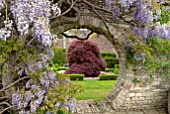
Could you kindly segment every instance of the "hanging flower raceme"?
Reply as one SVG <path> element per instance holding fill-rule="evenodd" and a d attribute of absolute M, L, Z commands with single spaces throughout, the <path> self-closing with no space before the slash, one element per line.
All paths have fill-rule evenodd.
<path fill-rule="evenodd" d="M 3 26 L 4 27 L 0 28 L 0 38 L 6 41 L 6 39 L 10 37 L 11 35 L 13 21 L 8 18 L 9 17 L 3 16 L 4 20 L 3 22 Z M 0 0 L 0 10 L 4 10 L 6 8 L 7 10 L 7 7 L 5 1 L 6 0 Z M 0 11 L 0 16 L 1 18 L 2 14 Z M 7 11 L 6 14 L 7 16 Z"/>
<path fill-rule="evenodd" d="M 169 27 L 164 23 L 159 24 L 159 21 L 161 21 L 166 18 L 161 19 L 161 16 L 168 15 L 170 14 L 164 14 L 168 12 L 169 11 L 165 11 L 164 12 L 165 8 L 162 8 L 161 4 L 163 4 L 167 1 L 165 0 L 114 0 L 116 1 L 110 0 L 106 0 L 106 3 L 107 7 L 111 7 L 113 11 L 113 15 L 114 17 L 116 16 L 118 17 L 122 15 L 127 15 L 133 18 L 137 26 L 133 28 L 136 35 L 145 39 L 145 40 L 150 37 L 157 37 L 157 36 L 162 38 L 169 39 L 169 35 L 170 27 Z M 132 8 L 133 6 L 133 10 L 131 10 Z M 167 19 L 166 20 L 167 22 Z"/>
<path fill-rule="evenodd" d="M 34 25 L 32 27 L 32 36 L 36 38 L 38 38 L 39 41 L 46 46 L 50 46 L 52 41 L 51 40 L 51 33 L 49 27 L 49 17 L 51 14 L 51 12 L 52 10 L 55 15 L 59 15 L 61 12 L 60 8 L 56 5 L 58 4 L 52 5 L 51 5 L 50 1 L 46 0 L 15 0 L 17 1 L 12 1 L 11 4 L 10 9 L 12 13 L 16 23 L 17 23 L 17 28 L 20 33 L 20 35 L 26 35 L 29 31 L 30 25 Z"/>

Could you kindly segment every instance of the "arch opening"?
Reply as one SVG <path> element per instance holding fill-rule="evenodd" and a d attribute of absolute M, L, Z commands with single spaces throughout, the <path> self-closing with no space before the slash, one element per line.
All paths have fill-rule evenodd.
<path fill-rule="evenodd" d="M 84 100 L 92 99 L 92 100 L 96 101 L 100 101 L 104 98 L 110 93 L 113 88 L 114 84 L 116 83 L 116 79 L 108 80 L 103 81 L 99 81 L 99 77 L 103 75 L 110 76 L 115 76 L 115 78 L 117 78 L 119 70 L 119 65 L 117 53 L 116 51 L 110 42 L 102 35 L 97 34 L 93 32 L 88 38 L 88 40 L 95 42 L 99 48 L 101 53 L 102 57 L 106 63 L 107 64 L 107 68 L 101 71 L 100 72 L 100 76 L 94 77 L 92 76 L 83 78 L 87 81 L 80 82 L 80 81 L 72 82 L 78 84 L 83 84 L 85 89 L 85 92 L 80 94 L 78 94 L 77 99 Z M 81 38 L 85 38 L 92 32 L 88 29 L 72 29 L 63 33 L 67 36 L 68 41 L 66 43 L 66 40 L 64 38 L 59 42 L 64 44 L 66 45 L 61 45 L 58 47 L 62 48 L 60 47 L 66 48 L 67 51 L 68 49 L 68 47 L 75 38 L 76 40 L 76 37 Z M 92 63 L 88 63 L 92 66 L 94 65 Z M 82 65 L 84 64 L 80 63 L 78 64 Z M 76 73 L 79 72 L 80 72 L 81 71 L 76 71 Z M 67 70 L 65 71 L 69 74 Z M 85 54 L 83 55 L 87 57 Z M 72 70 L 73 75 L 74 73 Z M 91 86 L 87 85 L 90 84 Z M 65 41 L 65 43 L 62 42 Z M 96 97 L 94 96 L 97 95 Z M 79 70 L 78 68 L 77 70 Z M 79 74 L 81 73 L 77 73 Z M 94 82 L 91 82 L 92 81 Z M 98 96 L 100 97 L 97 97 Z"/>
<path fill-rule="evenodd" d="M 93 18 L 89 17 L 90 20 L 92 20 L 88 22 L 90 23 L 85 23 L 81 21 L 84 21 L 84 17 L 83 20 L 78 20 L 80 21 L 73 24 L 67 24 L 62 26 L 54 27 L 53 31 L 57 30 L 55 29 L 60 29 L 60 33 L 62 33 L 67 31 L 71 29 L 76 29 L 85 28 L 90 30 L 98 34 L 105 36 L 106 39 L 112 44 L 115 49 L 117 53 L 117 55 L 119 59 L 119 72 L 117 81 L 113 89 L 110 93 L 106 98 L 102 100 L 97 103 L 98 104 L 102 107 L 104 105 L 111 105 L 108 103 L 113 102 L 114 102 L 114 98 L 115 100 L 119 94 L 123 89 L 122 90 L 122 85 L 124 88 L 124 84 L 126 80 L 126 59 L 125 55 L 126 53 L 123 47 L 120 42 L 122 41 L 120 40 L 119 42 L 118 39 L 112 38 L 114 37 L 119 38 L 117 37 L 122 37 L 120 32 L 117 31 L 117 28 L 115 28 L 111 25 L 109 26 L 109 30 L 110 30 L 112 34 L 108 34 L 108 32 L 106 28 L 102 23 L 101 20 L 97 19 L 98 18 Z M 133 72 L 132 71 L 131 75 L 133 76 Z M 134 78 L 132 76 L 131 78 L 131 79 Z M 130 84 L 128 87 L 130 88 Z M 109 106 L 107 107 L 111 107 L 113 106 Z M 59 33 L 55 33 L 58 34 L 60 34 Z M 85 108 L 84 110 L 86 110 Z M 91 23 L 92 22 L 94 23 Z M 114 39 L 116 40 L 113 40 Z"/>
<path fill-rule="evenodd" d="M 169 89 L 168 83 L 162 82 L 159 80 L 155 80 L 153 84 L 146 84 L 144 81 L 148 78 L 147 74 L 141 72 L 137 75 L 143 81 L 140 83 L 135 86 L 135 84 L 133 80 L 135 79 L 135 74 L 133 65 L 127 68 L 126 65 L 127 61 L 126 58 L 126 54 L 127 52 L 123 44 L 124 40 L 133 32 L 132 29 L 133 27 L 127 24 L 123 24 L 110 23 L 106 23 L 107 27 L 103 23 L 103 21 L 97 18 L 90 16 L 82 16 L 84 17 L 79 16 L 81 17 L 75 19 L 71 19 L 70 23 L 62 18 L 63 23 L 62 24 L 61 19 L 54 21 L 53 22 L 54 25 L 52 27 L 53 31 L 51 31 L 55 34 L 59 34 L 71 29 L 87 28 L 88 29 L 97 33 L 101 35 L 104 35 L 111 43 L 114 47 L 117 53 L 119 60 L 119 75 L 116 83 L 113 89 L 108 96 L 104 99 L 96 103 L 97 102 L 78 102 L 77 105 L 77 113 L 105 113 L 105 112 L 122 114 L 128 110 L 132 111 L 137 110 L 137 111 L 133 113 L 140 113 L 146 110 L 147 109 L 158 109 L 162 110 L 166 109 L 167 103 L 167 95 L 163 94 L 166 93 Z M 157 99 L 160 95 L 161 93 L 161 96 L 159 100 Z M 159 90 L 159 95 L 158 93 L 156 90 Z M 110 33 L 108 31 L 109 29 Z M 57 30 L 56 32 L 54 31 Z"/>

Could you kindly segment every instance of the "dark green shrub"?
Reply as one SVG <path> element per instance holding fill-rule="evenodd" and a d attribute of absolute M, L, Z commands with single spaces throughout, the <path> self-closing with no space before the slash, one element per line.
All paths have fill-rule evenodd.
<path fill-rule="evenodd" d="M 118 78 L 118 74 L 100 74 L 99 76 L 99 80 L 116 80 Z"/>
<path fill-rule="evenodd" d="M 111 57 L 116 58 L 116 54 L 115 53 L 105 52 L 101 52 L 101 55 L 103 58 L 107 56 Z"/>
<path fill-rule="evenodd" d="M 104 59 L 106 63 L 108 68 L 114 68 L 115 64 L 119 64 L 119 62 L 118 58 L 114 58 L 109 56 L 105 56 L 107 57 L 104 57 Z"/>
<path fill-rule="evenodd" d="M 74 80 L 83 81 L 84 79 L 84 74 L 66 74 L 69 75 L 70 79 L 70 80 Z"/>
<path fill-rule="evenodd" d="M 62 48 L 55 48 L 54 51 L 54 55 L 53 62 L 54 64 L 58 64 L 59 66 L 63 66 L 66 62 L 65 63 L 66 53 L 66 49 Z"/>
<path fill-rule="evenodd" d="M 58 71 L 61 70 L 65 70 L 69 67 L 60 67 L 62 66 L 58 67 Z"/>

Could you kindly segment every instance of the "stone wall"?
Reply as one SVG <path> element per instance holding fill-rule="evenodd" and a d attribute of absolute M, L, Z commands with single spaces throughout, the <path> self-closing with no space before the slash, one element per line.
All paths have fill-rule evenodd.
<path fill-rule="evenodd" d="M 103 100 L 99 102 L 85 102 L 87 101 L 78 102 L 77 107 L 77 113 L 90 114 L 146 114 L 168 114 L 167 109 L 168 101 L 167 103 L 168 96 L 167 94 L 169 90 L 169 81 L 168 79 L 160 80 L 162 79 L 157 77 L 153 78 L 155 79 L 152 83 L 148 83 L 149 78 L 147 77 L 150 77 L 146 75 L 142 69 L 139 69 L 140 72 L 137 74 L 135 74 L 133 65 L 127 68 L 126 66 L 127 62 L 126 57 L 126 53 L 125 47 L 123 43 L 132 31 L 133 27 L 133 26 L 128 23 L 118 22 L 116 22 L 120 20 L 117 20 L 114 24 L 114 20 L 110 25 L 110 23 L 106 23 L 107 27 L 103 23 L 103 21 L 98 18 L 97 18 L 90 16 L 81 16 L 73 19 L 71 18 L 72 23 L 60 25 L 66 21 L 67 23 L 68 19 L 64 20 L 66 18 L 60 18 L 54 22 L 52 23 L 55 23 L 55 27 L 51 26 L 55 32 L 61 33 L 74 28 L 81 28 L 83 27 L 100 34 L 104 35 L 111 43 L 114 47 L 116 51 L 119 58 L 119 76 L 117 80 L 117 82 L 111 93 Z M 138 78 L 143 81 L 138 83 L 134 83 L 134 78 Z M 110 33 L 107 33 L 109 29 Z M 62 20 L 63 22 L 60 21 Z M 56 26 L 59 25 L 61 26 Z"/>
<path fill-rule="evenodd" d="M 98 35 L 94 37 L 89 39 L 90 40 L 91 40 L 97 43 L 99 47 L 101 52 L 112 52 L 116 53 L 116 52 L 112 44 L 110 44 L 112 43 L 108 41 L 107 38 L 106 38 L 102 35 Z M 67 38 L 69 39 L 58 39 L 56 43 L 54 44 L 56 48 L 67 48 L 72 41 L 74 39 Z"/>

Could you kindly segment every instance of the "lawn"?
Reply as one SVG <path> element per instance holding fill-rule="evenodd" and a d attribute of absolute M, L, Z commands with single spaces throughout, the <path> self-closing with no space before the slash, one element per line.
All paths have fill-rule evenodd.
<path fill-rule="evenodd" d="M 95 101 L 99 101 L 106 97 L 112 90 L 116 82 L 116 80 L 108 80 L 104 81 L 96 80 L 86 80 L 82 81 L 72 81 L 73 84 L 83 85 L 82 86 L 84 90 L 84 92 L 77 94 L 76 99 L 79 100 L 84 100 L 93 99 Z"/>

